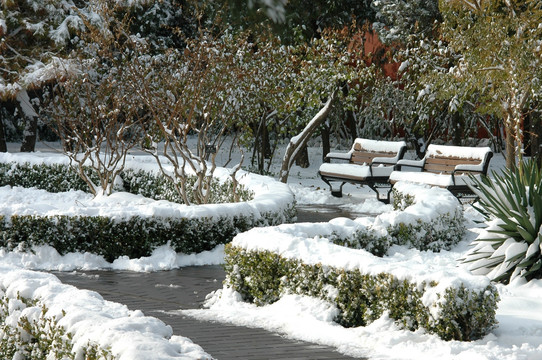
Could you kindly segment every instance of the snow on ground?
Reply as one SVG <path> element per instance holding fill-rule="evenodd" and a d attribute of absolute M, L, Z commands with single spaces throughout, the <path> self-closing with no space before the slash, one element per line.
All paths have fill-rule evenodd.
<path fill-rule="evenodd" d="M 18 306 L 17 295 L 27 298 L 39 298 L 47 307 L 47 317 L 58 319 L 58 323 L 73 335 L 74 352 L 90 343 L 97 344 L 102 348 L 110 348 L 111 352 L 116 358 L 128 360 L 212 359 L 201 347 L 185 337 L 173 335 L 172 328 L 156 318 L 145 316 L 140 310 L 131 311 L 124 305 L 104 300 L 98 293 L 85 290 L 80 290 L 70 285 L 63 284 L 53 275 L 40 272 L 26 270 L 12 266 L 0 264 L 0 296 L 3 288 L 10 300 L 11 313 L 6 322 L 14 322 L 21 314 L 27 316 L 32 320 L 36 314 L 35 308 L 27 307 L 20 312 L 13 309 Z"/>
<path fill-rule="evenodd" d="M 497 285 L 501 299 L 497 313 L 498 326 L 491 334 L 480 340 L 472 342 L 442 341 L 437 337 L 420 331 L 412 332 L 400 329 L 386 316 L 365 327 L 345 329 L 332 322 L 336 309 L 328 303 L 303 296 L 290 295 L 271 305 L 259 307 L 241 302 L 237 294 L 226 288 L 209 295 L 206 309 L 182 311 L 182 315 L 188 315 L 204 319 L 232 323 L 240 325 L 265 328 L 288 337 L 333 346 L 343 353 L 373 359 L 450 359 L 533 360 L 542 358 L 542 281 L 538 280 L 525 283 L 520 280 L 507 286 Z M 55 250 L 47 247 L 34 248 L 34 254 L 0 250 L 0 278 L 4 278 L 7 270 L 12 274 L 19 274 L 28 280 L 30 291 L 37 291 L 32 273 L 21 269 L 60 270 L 120 269 L 136 271 L 149 271 L 170 269 L 188 265 L 218 264 L 223 260 L 223 246 L 202 254 L 175 254 L 167 245 L 157 249 L 150 257 L 139 259 L 120 258 L 109 264 L 103 258 L 90 254 L 69 254 L 61 257 Z M 389 210 L 389 205 L 383 205 L 374 199 L 374 195 L 370 190 L 349 185 L 343 187 L 344 198 L 332 198 L 326 185 L 316 176 L 322 153 L 318 148 L 310 148 L 311 167 L 307 169 L 294 167 L 291 172 L 289 183 L 299 205 L 332 204 L 353 212 L 378 214 Z M 420 262 L 426 261 L 433 265 L 453 263 L 464 255 L 480 228 L 472 221 L 481 218 L 471 207 L 465 209 L 466 218 L 470 219 L 469 230 L 463 241 L 451 251 L 444 251 L 438 254 L 394 247 L 393 257 L 413 258 Z M 94 301 L 87 292 L 70 290 L 71 299 L 82 303 Z M 57 279 L 48 274 L 45 280 L 41 274 L 36 276 L 41 284 L 57 284 L 49 290 L 52 297 L 57 288 L 61 287 Z M 504 159 L 498 154 L 491 160 L 491 169 L 498 170 L 503 167 Z M 39 196 L 35 201 L 43 201 Z"/>

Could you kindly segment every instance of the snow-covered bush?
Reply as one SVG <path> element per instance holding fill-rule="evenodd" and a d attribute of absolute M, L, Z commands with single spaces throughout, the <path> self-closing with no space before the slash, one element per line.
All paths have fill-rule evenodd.
<path fill-rule="evenodd" d="M 108 349 L 101 349 L 95 344 L 91 344 L 87 347 L 81 349 L 76 353 L 73 348 L 72 335 L 59 325 L 56 319 L 47 316 L 48 308 L 37 300 L 24 298 L 19 295 L 15 298 L 9 298 L 0 288 L 0 357 L 4 359 L 16 359 L 51 360 L 56 359 L 61 360 L 74 359 L 83 357 L 87 360 L 93 360 L 98 359 L 105 360 L 114 358 Z"/>
<path fill-rule="evenodd" d="M 472 286 L 448 274 L 450 283 L 442 284 L 435 280 L 421 280 L 403 278 L 383 270 L 374 271 L 352 268 L 351 264 L 341 266 L 309 261 L 293 256 L 283 256 L 274 251 L 248 249 L 234 240 L 233 244 L 226 245 L 226 256 L 227 286 L 240 293 L 244 300 L 261 305 L 272 303 L 278 300 L 282 294 L 292 293 L 316 297 L 329 301 L 338 307 L 339 313 L 336 321 L 346 327 L 365 326 L 386 314 L 407 329 L 414 330 L 422 328 L 446 340 L 455 340 L 468 341 L 481 338 L 491 331 L 497 323 L 495 317 L 497 302 L 499 298 L 495 287 L 488 282 L 480 286 Z M 295 248 L 297 244 L 294 240 L 290 249 Z M 413 270 L 405 267 L 406 272 Z"/>
<path fill-rule="evenodd" d="M 88 190 L 88 186 L 77 173 L 75 169 L 69 166 L 60 164 L 42 164 L 18 163 L 10 162 L 8 163 L 0 162 L 0 186 L 10 185 L 11 186 L 19 186 L 28 188 L 33 187 L 51 192 L 62 192 L 72 190 L 79 190 L 84 191 Z"/>
<path fill-rule="evenodd" d="M 141 360 L 212 359 L 201 347 L 185 337 L 174 335 L 171 327 L 157 318 L 146 316 L 139 310 L 131 311 L 125 305 L 104 300 L 97 292 L 78 289 L 72 285 L 62 284 L 54 275 L 42 272 L 30 271 L 6 265 L 0 265 L 0 359 L 65 360 L 73 359 L 97 360 L 120 359 Z"/>
<path fill-rule="evenodd" d="M 474 207 L 485 216 L 488 227 L 477 237 L 473 247 L 464 260 L 475 274 L 485 274 L 495 281 L 507 283 L 520 276 L 528 280 L 542 277 L 542 254 L 541 249 L 542 231 L 542 174 L 535 160 L 530 160 L 513 169 L 504 169 L 502 175 L 494 173 L 492 178 L 485 177 L 480 180 L 474 179 L 475 186 L 474 190 L 479 198 L 479 204 Z"/>
<path fill-rule="evenodd" d="M 295 211 L 293 195 L 287 185 L 279 183 L 270 178 L 243 172 L 239 174 L 238 194 L 242 195 L 244 202 L 188 206 L 164 200 L 170 192 L 161 178 L 153 159 L 147 156 L 130 159 L 125 170 L 123 182 L 126 187 L 137 194 L 118 192 L 109 196 L 92 199 L 90 194 L 69 189 L 85 188 L 85 184 L 76 176 L 67 163 L 67 159 L 62 154 L 3 154 L 0 169 L 0 246 L 11 249 L 19 247 L 29 249 L 34 245 L 51 245 L 61 254 L 77 251 L 100 254 L 110 261 L 122 256 L 133 258 L 150 255 L 157 247 L 168 244 L 178 252 L 189 253 L 210 250 L 217 245 L 228 242 L 237 234 L 253 227 L 276 225 L 292 221 Z M 212 190 L 217 201 L 228 201 L 231 191 L 229 169 L 217 168 Z M 19 181 L 26 187 L 44 187 L 48 191 L 17 187 Z"/>
<path fill-rule="evenodd" d="M 161 175 L 151 173 L 141 170 L 136 170 L 128 169 L 121 174 L 124 191 L 145 196 L 157 200 L 165 200 L 183 204 L 183 198 L 175 190 L 171 183 Z M 253 193 L 240 184 L 234 185 L 230 179 L 224 181 L 220 181 L 216 178 L 212 178 L 209 184 L 209 204 L 215 204 L 241 201 L 247 201 L 253 198 Z M 197 176 L 186 176 L 186 190 L 187 196 L 193 203 L 194 195 L 192 190 L 197 180 Z M 236 196 L 233 195 L 235 190 Z"/>
<path fill-rule="evenodd" d="M 431 188 L 427 186 L 415 185 L 399 182 L 393 187 L 394 211 L 379 215 L 374 222 L 361 226 L 351 234 L 334 236 L 333 241 L 337 244 L 359 249 L 364 249 L 377 256 L 384 256 L 390 247 L 394 245 L 404 245 L 421 250 L 439 251 L 449 249 L 460 241 L 465 231 L 462 207 L 455 197 L 446 190 L 435 187 Z"/>
<path fill-rule="evenodd" d="M 397 182 L 395 192 L 404 199 L 399 201 L 398 209 L 382 214 L 375 218 L 335 219 L 329 223 L 285 225 L 255 229 L 238 235 L 226 247 L 225 266 L 227 274 L 226 285 L 240 293 L 244 300 L 261 305 L 275 302 L 284 294 L 291 293 L 316 297 L 330 302 L 340 310 L 336 321 L 345 326 L 364 326 L 386 315 L 411 331 L 421 328 L 446 340 L 468 341 L 484 337 L 496 324 L 495 315 L 498 293 L 487 277 L 474 276 L 468 270 L 457 267 L 456 261 L 432 261 L 425 250 L 448 249 L 460 239 L 464 230 L 461 204 L 447 190 Z M 394 247 L 395 253 L 387 252 L 392 245 L 403 245 Z M 425 251 L 411 250 L 407 248 L 417 248 Z M 404 256 L 406 251 L 413 256 Z"/>
<path fill-rule="evenodd" d="M 253 215 L 214 216 L 190 218 L 184 217 L 175 218 L 167 217 L 143 217 L 135 216 L 124 219 L 115 219 L 103 216 L 33 216 L 29 215 L 5 217 L 0 217 L 0 247 L 11 249 L 17 248 L 28 249 L 35 245 L 51 245 L 61 254 L 72 252 L 88 252 L 104 256 L 108 262 L 122 256 L 137 258 L 151 255 L 152 251 L 160 246 L 168 244 L 177 252 L 188 254 L 211 250 L 218 245 L 227 243 L 237 234 L 258 226 L 278 225 L 291 219 L 293 210 L 288 208 L 284 213 L 265 213 L 256 219 Z"/>

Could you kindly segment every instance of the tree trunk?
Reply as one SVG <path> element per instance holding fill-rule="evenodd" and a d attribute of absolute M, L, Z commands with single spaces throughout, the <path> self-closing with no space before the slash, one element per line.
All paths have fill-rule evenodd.
<path fill-rule="evenodd" d="M 279 177 L 281 182 L 286 183 L 288 178 L 291 167 L 300 150 L 305 146 L 314 132 L 326 119 L 331 110 L 334 101 L 337 95 L 337 90 L 333 91 L 333 92 L 324 106 L 313 118 L 307 125 L 300 134 L 292 138 L 291 138 L 282 161 L 281 169 Z"/>
<path fill-rule="evenodd" d="M 1 109 L 0 112 L 0 152 L 7 152 L 7 146 L 6 142 L 4 126 L 3 119 L 3 113 Z"/>
<path fill-rule="evenodd" d="M 307 168 L 311 165 L 310 164 L 308 153 L 308 148 L 305 144 L 299 151 L 296 157 L 295 162 L 296 165 L 302 168 Z"/>
<path fill-rule="evenodd" d="M 24 131 L 22 144 L 20 150 L 22 152 L 35 152 L 35 146 L 37 138 L 37 117 L 33 117 L 31 118 L 26 118 L 26 122 Z"/>
<path fill-rule="evenodd" d="M 323 153 L 322 154 L 322 162 L 324 162 L 325 156 L 331 151 L 330 140 L 330 127 L 325 124 L 321 127 L 322 149 Z"/>
<path fill-rule="evenodd" d="M 272 153 L 271 150 L 270 142 L 269 137 L 269 131 L 267 127 L 267 123 L 265 121 L 262 125 L 262 136 L 261 140 L 262 140 L 261 144 L 262 148 L 261 150 L 263 154 L 263 158 L 265 159 L 269 159 L 270 158 Z"/>
<path fill-rule="evenodd" d="M 463 132 L 464 124 L 463 119 L 459 112 L 455 111 L 452 115 L 452 127 L 453 125 L 452 134 L 452 141 L 453 145 L 458 146 L 460 146 L 463 138 Z"/>
<path fill-rule="evenodd" d="M 351 136 L 352 136 L 352 140 L 351 143 L 353 143 L 357 137 L 356 120 L 355 114 L 353 110 L 347 110 L 346 113 L 346 124 Z"/>
<path fill-rule="evenodd" d="M 26 90 L 23 90 L 17 94 L 16 98 L 19 103 L 19 109 L 25 120 L 25 125 L 23 137 L 23 140 L 20 151 L 23 152 L 32 152 L 35 150 L 35 146 L 37 137 L 37 127 L 38 115 L 33 108 L 31 104 L 30 99 Z"/>
<path fill-rule="evenodd" d="M 505 137 L 506 135 L 505 144 L 505 164 L 508 169 L 513 169 L 515 165 L 515 159 L 516 155 L 515 146 L 514 127 L 512 123 L 512 119 L 510 115 L 507 115 L 507 119 L 505 121 Z"/>

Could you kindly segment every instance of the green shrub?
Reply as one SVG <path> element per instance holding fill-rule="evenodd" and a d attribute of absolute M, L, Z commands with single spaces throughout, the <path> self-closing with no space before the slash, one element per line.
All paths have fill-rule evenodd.
<path fill-rule="evenodd" d="M 118 220 L 102 216 L 67 216 L 61 215 L 45 217 L 46 216 L 15 215 L 8 218 L 0 215 L 0 246 L 8 249 L 21 248 L 29 249 L 34 245 L 51 245 L 61 254 L 72 252 L 89 252 L 104 256 L 107 261 L 111 261 L 123 255 L 133 259 L 151 255 L 152 251 L 160 246 L 168 244 L 177 252 L 190 253 L 210 250 L 219 245 L 231 241 L 235 235 L 257 226 L 277 225 L 292 219 L 292 207 L 281 212 L 262 214 L 261 218 L 255 219 L 250 215 L 223 216 L 217 217 L 189 218 L 132 217 Z"/>
<path fill-rule="evenodd" d="M 124 190 L 134 194 L 139 194 L 157 200 L 165 200 L 178 203 L 183 203 L 182 197 L 176 191 L 168 179 L 162 175 L 158 175 L 139 170 L 138 171 L 127 169 L 121 175 L 123 182 Z M 215 204 L 222 203 L 235 202 L 233 195 L 233 184 L 231 181 L 221 182 L 214 178 L 211 183 L 211 196 L 209 202 Z M 247 201 L 253 198 L 253 193 L 239 184 L 237 191 L 240 196 L 240 201 Z M 187 194 L 188 198 L 193 202 L 192 190 L 197 178 L 194 176 L 189 176 L 186 184 Z"/>
<path fill-rule="evenodd" d="M 0 163 L 0 186 L 8 185 L 29 188 L 33 187 L 51 192 L 62 192 L 72 190 L 88 191 L 88 185 L 80 178 L 75 169 L 66 165 L 57 164 L 47 165 L 43 164 L 39 165 L 32 165 L 28 163 L 21 164 L 17 163 Z"/>
<path fill-rule="evenodd" d="M 496 220 L 488 231 L 477 238 L 474 243 L 474 247 L 463 261 L 470 264 L 470 270 L 480 274 L 486 274 L 495 281 L 506 283 L 519 276 L 528 280 L 542 278 L 541 228 L 542 222 L 542 174 L 535 160 L 530 160 L 513 169 L 505 169 L 501 175 L 493 173 L 493 179 L 483 176 L 481 181 L 473 177 L 474 185 L 473 189 L 479 197 L 478 204 L 473 206 L 485 217 L 486 221 Z"/>
<path fill-rule="evenodd" d="M 420 218 L 409 222 L 401 222 L 378 229 L 374 226 L 361 226 L 347 237 L 334 234 L 330 238 L 335 244 L 356 249 L 364 249 L 376 256 L 383 257 L 392 245 L 401 245 L 425 251 L 434 251 L 449 250 L 461 240 L 465 231 L 464 221 L 462 208 L 458 205 L 453 210 L 433 216 L 429 221 L 425 221 Z M 395 210 L 403 211 L 407 208 L 416 204 L 416 199 L 414 195 L 401 193 L 394 188 L 394 198 L 397 202 Z"/>
<path fill-rule="evenodd" d="M 32 165 L 28 163 L 0 163 L 0 186 L 10 185 L 29 188 L 33 187 L 55 193 L 73 190 L 88 191 L 88 186 L 78 174 L 75 167 L 59 164 L 48 164 Z M 183 203 L 182 199 L 176 192 L 173 186 L 166 177 L 141 170 L 127 169 L 121 173 L 121 185 L 116 185 L 115 190 L 139 194 L 157 200 L 165 200 L 178 203 Z M 210 203 L 216 204 L 221 203 L 234 202 L 233 193 L 233 185 L 231 181 L 222 182 L 214 178 L 211 184 L 211 192 Z M 253 193 L 239 184 L 237 192 L 240 196 L 240 201 L 247 201 L 253 198 Z M 192 200 L 191 190 L 196 180 L 196 176 L 189 176 L 187 184 L 188 196 Z M 100 178 L 89 168 L 85 171 L 94 182 L 98 183 Z"/>
<path fill-rule="evenodd" d="M 403 210 L 412 205 L 415 203 L 415 198 L 413 195 L 400 192 L 395 188 L 392 189 L 393 195 L 392 197 L 393 201 L 392 205 L 394 209 L 395 210 Z"/>
<path fill-rule="evenodd" d="M 401 280 L 390 274 L 382 273 L 374 275 L 362 273 L 358 270 L 347 270 L 321 265 L 308 265 L 297 259 L 287 259 L 268 251 L 249 251 L 227 244 L 226 248 L 225 267 L 227 275 L 226 284 L 241 294 L 244 300 L 260 305 L 271 303 L 278 300 L 282 293 L 292 293 L 316 297 L 334 303 L 340 311 L 336 321 L 346 327 L 364 326 L 381 317 L 385 312 L 400 325 L 407 329 L 414 330 L 422 328 L 447 340 L 469 341 L 479 339 L 491 331 L 497 323 L 495 317 L 498 294 L 496 288 L 491 285 L 481 291 L 467 288 L 463 285 L 446 288 L 443 293 L 438 294 L 438 300 L 430 304 L 425 304 L 422 300 L 426 291 L 433 291 L 438 283 L 413 283 L 406 280 Z"/>
<path fill-rule="evenodd" d="M 72 334 L 66 331 L 63 327 L 58 325 L 58 319 L 46 316 L 48 310 L 46 306 L 35 300 L 23 298 L 19 296 L 15 299 L 11 299 L 4 294 L 0 299 L 0 358 L 5 359 L 60 360 L 73 359 L 100 360 L 114 359 L 110 349 L 104 349 L 94 344 L 90 344 L 76 354 L 73 349 Z M 35 307 L 39 312 L 38 318 L 30 318 L 17 312 L 24 309 Z M 14 321 L 6 321 L 8 317 L 17 317 L 17 325 L 13 325 Z M 9 302 L 17 302 L 12 304 Z"/>

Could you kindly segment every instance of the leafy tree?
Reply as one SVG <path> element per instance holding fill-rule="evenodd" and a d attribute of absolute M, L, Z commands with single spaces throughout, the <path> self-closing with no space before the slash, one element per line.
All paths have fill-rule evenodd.
<path fill-rule="evenodd" d="M 216 38 L 208 32 L 202 32 L 199 38 L 187 41 L 187 46 L 183 51 L 171 50 L 162 55 L 140 57 L 133 60 L 127 68 L 129 75 L 127 82 L 144 109 L 139 115 L 139 121 L 145 129 L 145 135 L 142 142 L 143 149 L 154 157 L 158 163 L 163 175 L 170 181 L 185 204 L 191 204 L 186 186 L 188 176 L 194 175 L 198 178 L 191 191 L 195 204 L 204 204 L 209 202 L 214 171 L 216 167 L 214 159 L 228 130 L 235 126 L 239 115 L 249 100 L 242 88 L 237 86 L 238 81 L 242 82 L 245 75 L 238 61 L 249 45 L 228 33 Z M 197 141 L 195 150 L 189 142 L 190 135 L 196 135 Z M 236 166 L 231 175 L 235 185 Z"/>
<path fill-rule="evenodd" d="M 258 30 L 262 26 L 272 28 L 275 34 L 279 35 L 284 44 L 299 44 L 309 41 L 314 38 L 319 38 L 324 30 L 329 29 L 339 30 L 350 25 L 353 20 L 361 24 L 374 21 L 374 12 L 370 5 L 370 0 L 274 0 L 270 1 L 258 0 L 226 0 L 227 7 L 219 6 L 220 12 L 224 17 L 225 22 L 236 28 Z"/>
<path fill-rule="evenodd" d="M 337 97 L 342 97 L 345 108 L 355 108 L 360 95 L 374 78 L 375 66 L 366 64 L 363 57 L 359 53 L 358 48 L 350 46 L 352 35 L 360 32 L 355 23 L 341 31 L 325 30 L 320 39 L 314 39 L 302 48 L 299 67 L 292 82 L 293 92 L 288 104 L 292 109 L 299 109 L 297 119 L 300 126 L 303 130 L 291 137 L 284 156 L 279 177 L 282 182 L 286 182 L 293 162 L 312 135 L 327 119 L 331 106 Z"/>
<path fill-rule="evenodd" d="M 28 91 L 41 88 L 45 84 L 62 77 L 68 67 L 63 64 L 62 58 L 70 44 L 70 40 L 75 30 L 82 28 L 83 24 L 77 13 L 77 6 L 72 0 L 60 2 L 49 0 L 34 1 L 24 0 L 14 0 L 10 1 L 2 1 L 0 7 L 0 101 L 17 100 L 18 111 L 25 131 L 21 151 L 33 151 L 36 137 L 38 114 L 38 109 L 28 95 Z M 4 123 L 0 120 L 0 133 L 4 133 Z"/>
<path fill-rule="evenodd" d="M 387 44 L 399 43 L 404 44 L 410 41 L 410 36 L 415 36 L 418 38 L 434 38 L 435 23 L 441 20 L 440 12 L 438 6 L 438 0 L 373 0 L 370 5 L 376 13 L 373 27 L 378 33 L 382 41 Z"/>
<path fill-rule="evenodd" d="M 462 56 L 459 61 L 450 71 L 450 75 L 463 85 L 456 94 L 460 104 L 466 95 L 477 94 L 479 101 L 475 104 L 478 112 L 493 115 L 502 119 L 506 137 L 506 163 L 508 168 L 513 168 L 516 157 L 522 158 L 523 134 L 523 120 L 528 110 L 539 97 L 542 90 L 540 82 L 541 72 L 541 51 L 540 42 L 542 31 L 540 25 L 542 18 L 542 2 L 531 0 L 522 1 L 506 0 L 491 1 L 477 0 L 440 0 L 440 6 L 444 21 L 442 25 L 442 33 L 452 49 Z"/>

